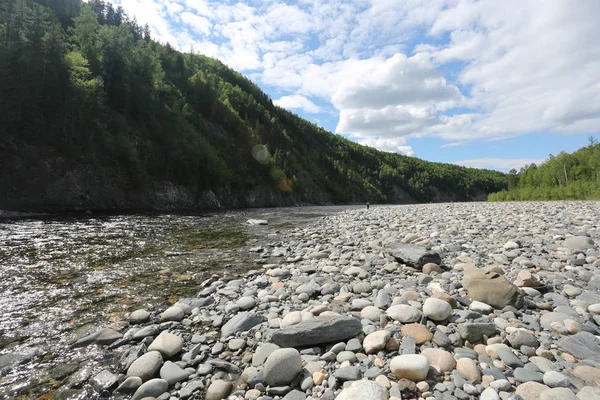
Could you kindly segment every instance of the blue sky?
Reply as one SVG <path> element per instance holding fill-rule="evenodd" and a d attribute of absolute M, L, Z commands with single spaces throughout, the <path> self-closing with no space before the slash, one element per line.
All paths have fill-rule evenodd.
<path fill-rule="evenodd" d="M 141 23 L 149 23 L 155 40 L 167 42 L 183 51 L 192 51 L 217 58 L 252 79 L 278 104 L 338 134 L 376 148 L 431 160 L 506 171 L 534 162 L 538 163 L 562 150 L 571 152 L 585 145 L 589 136 L 600 137 L 600 40 L 600 0 L 526 0 L 300 0 L 294 1 L 130 0 L 112 0 Z"/>

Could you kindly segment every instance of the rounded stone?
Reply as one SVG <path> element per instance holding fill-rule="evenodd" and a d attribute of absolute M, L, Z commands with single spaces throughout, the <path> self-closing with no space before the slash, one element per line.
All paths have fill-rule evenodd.
<path fill-rule="evenodd" d="M 315 318 L 313 314 L 309 312 L 305 311 L 294 311 L 290 312 L 284 316 L 280 323 L 280 327 L 283 328 L 294 325 L 298 324 L 298 323 L 311 320 Z"/>
<path fill-rule="evenodd" d="M 436 321 L 442 321 L 446 319 L 452 315 L 452 309 L 451 305 L 447 302 L 436 298 L 429 298 L 425 300 L 423 307 L 423 314 L 431 320 Z"/>
<path fill-rule="evenodd" d="M 349 387 L 344 388 L 341 392 L 335 399 L 338 400 L 389 400 L 389 394 L 387 390 L 377 382 L 366 380 L 354 381 Z"/>
<path fill-rule="evenodd" d="M 246 296 L 242 297 L 236 301 L 236 305 L 240 308 L 240 310 L 246 311 L 252 309 L 256 304 L 256 302 L 254 298 L 249 296 Z"/>
<path fill-rule="evenodd" d="M 552 388 L 561 387 L 569 387 L 570 383 L 569 379 L 564 375 L 556 371 L 546 371 L 543 376 L 543 383 L 548 386 Z"/>
<path fill-rule="evenodd" d="M 240 338 L 236 339 L 231 339 L 228 343 L 228 348 L 233 351 L 236 351 L 245 347 L 246 345 L 246 341 L 243 339 Z"/>
<path fill-rule="evenodd" d="M 165 380 L 171 385 L 185 380 L 189 377 L 190 373 L 184 370 L 178 365 L 170 361 L 166 361 L 163 365 L 160 370 L 160 377 Z"/>
<path fill-rule="evenodd" d="M 424 380 L 427 376 L 430 365 L 428 360 L 424 355 L 408 354 L 397 356 L 391 360 L 390 365 L 391 372 L 397 377 L 407 379 L 415 382 Z"/>
<path fill-rule="evenodd" d="M 147 398 L 155 398 L 160 396 L 164 393 L 168 391 L 169 384 L 166 380 L 162 379 L 151 379 L 140 386 L 136 391 L 130 400 L 139 400 Z"/>
<path fill-rule="evenodd" d="M 164 331 L 154 340 L 148 348 L 148 351 L 157 351 L 161 353 L 164 358 L 169 358 L 175 355 L 180 352 L 183 347 L 184 341 L 180 336 Z"/>
<path fill-rule="evenodd" d="M 302 366 L 302 360 L 299 352 L 293 348 L 283 348 L 274 351 L 270 354 L 265 363 L 263 371 L 264 377 L 264 381 L 271 386 L 285 386 L 290 384 L 297 376 L 301 372 Z"/>
<path fill-rule="evenodd" d="M 134 361 L 128 369 L 126 374 L 128 377 L 132 376 L 136 376 L 142 379 L 142 381 L 146 381 L 155 377 L 158 373 L 163 363 L 163 359 L 160 352 L 156 351 L 149 351 Z"/>
<path fill-rule="evenodd" d="M 443 271 L 441 267 L 438 264 L 434 263 L 427 263 L 423 266 L 422 270 L 423 274 L 429 275 L 433 273 L 437 273 L 441 274 Z"/>
<path fill-rule="evenodd" d="M 584 386 L 579 392 L 577 395 L 577 399 L 580 400 L 600 400 L 600 389 L 589 386 Z"/>
<path fill-rule="evenodd" d="M 170 307 L 161 314 L 160 319 L 161 322 L 171 321 L 175 321 L 178 322 L 184 319 L 184 312 L 181 308 L 176 306 L 171 306 L 173 307 Z"/>
<path fill-rule="evenodd" d="M 540 383 L 534 382 L 526 382 L 517 386 L 515 393 L 523 398 L 523 400 L 540 400 L 540 394 L 544 391 L 548 390 L 549 387 Z"/>
<path fill-rule="evenodd" d="M 539 400 L 578 400 L 577 396 L 570 389 L 562 387 L 554 388 L 544 391 L 540 393 Z M 585 400 L 593 400 L 589 398 Z"/>
<path fill-rule="evenodd" d="M 213 382 L 208 388 L 205 396 L 205 400 L 221 400 L 226 398 L 230 393 L 233 387 L 232 383 L 224 380 L 217 380 Z"/>
<path fill-rule="evenodd" d="M 368 306 L 362 309 L 360 314 L 362 319 L 367 319 L 374 322 L 379 322 L 381 317 L 383 313 L 378 307 L 372 306 Z"/>
<path fill-rule="evenodd" d="M 414 323 L 412 324 L 408 324 L 403 326 L 400 333 L 404 336 L 412 336 L 415 340 L 416 344 L 422 344 L 432 340 L 433 335 L 426 326 L 418 323 Z"/>
<path fill-rule="evenodd" d="M 380 350 L 384 349 L 387 343 L 391 336 L 390 332 L 386 330 L 381 330 L 369 334 L 365 338 L 363 342 L 363 347 L 366 354 L 372 354 L 376 353 Z"/>
<path fill-rule="evenodd" d="M 427 348 L 420 353 L 427 358 L 431 366 L 436 369 L 436 371 L 443 373 L 444 372 L 451 372 L 455 368 L 456 362 L 453 356 L 450 352 L 437 348 Z"/>
<path fill-rule="evenodd" d="M 471 383 L 479 383 L 481 380 L 481 374 L 477 366 L 475 361 L 469 358 L 465 357 L 458 359 L 456 365 L 456 369 L 461 376 Z"/>
<path fill-rule="evenodd" d="M 146 322 L 149 318 L 150 317 L 150 313 L 144 309 L 140 309 L 133 312 L 129 315 L 129 322 L 132 324 L 138 324 Z"/>
<path fill-rule="evenodd" d="M 336 359 L 337 362 L 341 363 L 345 361 L 354 362 L 358 359 L 357 358 L 353 351 L 342 351 L 341 352 L 337 354 Z"/>
<path fill-rule="evenodd" d="M 489 387 L 488 386 L 481 394 L 479 400 L 500 400 L 500 397 L 497 392 L 493 389 Z"/>
<path fill-rule="evenodd" d="M 402 305 L 396 305 L 391 307 L 386 310 L 386 313 L 388 316 L 396 321 L 403 323 L 410 323 L 418 321 L 421 319 L 422 314 L 420 310 L 414 307 L 407 305 L 400 304 Z"/>

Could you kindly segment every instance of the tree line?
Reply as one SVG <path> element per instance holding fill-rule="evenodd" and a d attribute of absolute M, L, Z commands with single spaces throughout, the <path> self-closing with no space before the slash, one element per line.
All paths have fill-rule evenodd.
<path fill-rule="evenodd" d="M 96 166 L 118 165 L 128 173 L 130 186 L 140 188 L 154 181 L 167 181 L 193 188 L 198 193 L 204 190 L 242 191 L 261 185 L 292 196 L 298 201 L 313 202 L 315 190 L 326 193 L 328 200 L 339 203 L 365 201 L 390 202 L 397 198 L 397 189 L 402 189 L 418 202 L 439 199 L 440 192 L 449 193 L 456 199 L 465 200 L 508 187 L 506 175 L 498 172 L 430 162 L 368 148 L 333 134 L 274 104 L 257 85 L 217 60 L 199 54 L 179 52 L 170 45 L 153 40 L 148 26 L 142 26 L 119 6 L 99 0 L 84 3 L 80 0 L 0 0 L 0 130 L 4 132 L 0 147 L 0 153 L 34 149 L 36 155 L 61 157 Z"/>
<path fill-rule="evenodd" d="M 600 146 L 594 137 L 589 137 L 588 145 L 570 154 L 563 151 L 555 156 L 550 154 L 547 160 L 539 165 L 532 163 L 521 168 L 518 172 L 514 168 L 509 172 L 507 189 L 489 195 L 488 200 L 493 201 L 547 200 L 575 200 L 600 199 Z"/>

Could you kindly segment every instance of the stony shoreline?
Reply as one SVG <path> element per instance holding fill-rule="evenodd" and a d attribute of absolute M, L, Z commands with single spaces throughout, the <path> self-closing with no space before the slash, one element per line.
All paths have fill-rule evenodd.
<path fill-rule="evenodd" d="M 131 312 L 119 327 L 107 327 L 78 341 L 74 346 L 107 345 L 107 352 L 121 354 L 121 362 L 96 373 L 88 382 L 101 397 L 144 399 L 280 399 L 291 400 L 314 399 L 479 399 L 569 400 L 600 399 L 600 281 L 598 245 L 600 238 L 600 204 L 592 202 L 549 203 L 464 203 L 377 207 L 347 211 L 322 218 L 313 226 L 291 230 L 291 240 L 250 249 L 255 255 L 255 268 L 239 279 L 224 281 L 215 276 L 201 283 L 198 297 L 184 299 L 160 312 L 141 310 Z"/>

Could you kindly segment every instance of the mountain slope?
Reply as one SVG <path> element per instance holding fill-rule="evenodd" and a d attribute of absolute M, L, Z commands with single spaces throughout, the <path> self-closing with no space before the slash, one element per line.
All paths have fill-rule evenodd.
<path fill-rule="evenodd" d="M 471 200 L 506 187 L 506 177 L 503 173 L 428 162 L 362 146 L 326 131 L 277 106 L 255 84 L 218 61 L 201 55 L 184 54 L 152 40 L 148 30 L 127 17 L 121 9 L 97 0 L 83 5 L 80 0 L 50 1 L 0 0 L 0 128 L 5 138 L 0 143 L 0 209 L 34 210 L 121 209 L 169 209 L 290 205 L 299 203 L 418 202 L 453 200 Z"/>

